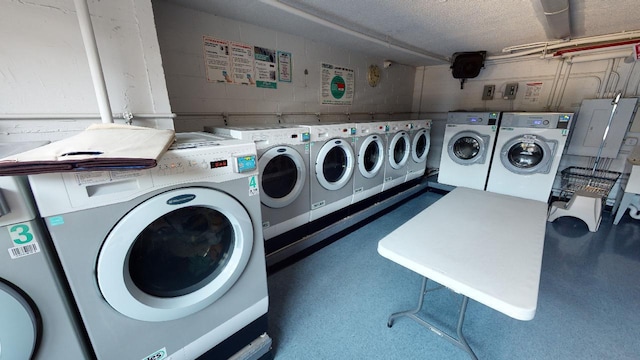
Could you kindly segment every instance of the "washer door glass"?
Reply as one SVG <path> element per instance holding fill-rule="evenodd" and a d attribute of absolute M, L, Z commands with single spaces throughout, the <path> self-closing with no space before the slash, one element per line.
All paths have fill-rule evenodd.
<path fill-rule="evenodd" d="M 394 169 L 399 169 L 405 165 L 409 157 L 410 153 L 410 140 L 408 134 L 405 132 L 399 132 L 394 135 L 391 140 L 389 144 L 389 162 L 390 166 Z"/>
<path fill-rule="evenodd" d="M 512 139 L 505 144 L 501 151 L 501 162 L 510 171 L 517 174 L 524 174 L 539 173 L 544 174 L 549 173 L 557 142 L 555 141 L 549 141 L 539 136 L 529 135 Z"/>
<path fill-rule="evenodd" d="M 353 172 L 354 164 L 354 154 L 351 145 L 342 139 L 334 139 L 324 144 L 318 154 L 315 167 L 317 180 L 322 186 L 328 190 L 338 190 L 345 186 L 349 181 Z"/>
<path fill-rule="evenodd" d="M 460 165 L 483 164 L 486 158 L 489 136 L 481 135 L 474 131 L 462 131 L 452 137 L 449 141 L 447 148 L 448 153 L 451 160 Z"/>
<path fill-rule="evenodd" d="M 295 149 L 285 146 L 279 146 L 268 150 L 259 158 L 259 165 L 262 187 L 261 196 L 261 200 L 264 205 L 273 208 L 281 208 L 290 204 L 296 200 L 302 191 L 306 177 L 306 169 L 304 161 L 301 155 Z"/>
<path fill-rule="evenodd" d="M 384 146 L 379 135 L 370 135 L 363 141 L 359 149 L 358 158 L 358 167 L 361 175 L 367 178 L 373 178 L 378 174 L 383 165 L 383 150 Z"/>
<path fill-rule="evenodd" d="M 226 293 L 241 275 L 248 262 L 253 244 L 253 227 L 250 217 L 242 205 L 232 197 L 222 192 L 208 188 L 184 188 L 161 193 L 138 205 L 121 219 L 108 235 L 98 256 L 97 273 L 99 287 L 106 301 L 117 311 L 131 318 L 146 321 L 161 321 L 177 319 L 194 313 L 209 305 Z"/>
<path fill-rule="evenodd" d="M 38 341 L 38 334 L 40 334 L 41 319 L 39 313 L 26 294 L 10 283 L 0 278 L 0 319 L 2 319 L 0 325 L 0 359 L 32 359 L 35 352 Z"/>
<path fill-rule="evenodd" d="M 412 158 L 414 162 L 419 163 L 426 161 L 430 146 L 430 139 L 429 137 L 430 133 L 425 130 L 420 130 L 415 136 L 413 140 L 411 155 L 412 153 Z"/>

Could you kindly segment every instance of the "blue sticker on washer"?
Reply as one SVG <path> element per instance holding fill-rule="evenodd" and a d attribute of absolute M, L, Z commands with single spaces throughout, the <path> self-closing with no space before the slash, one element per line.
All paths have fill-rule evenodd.
<path fill-rule="evenodd" d="M 51 226 L 55 226 L 62 225 L 64 224 L 64 220 L 62 216 L 55 216 L 48 219 Z"/>

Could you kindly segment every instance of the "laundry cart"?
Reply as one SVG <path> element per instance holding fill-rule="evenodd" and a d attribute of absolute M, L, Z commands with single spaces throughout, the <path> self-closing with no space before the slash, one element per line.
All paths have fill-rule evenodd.
<path fill-rule="evenodd" d="M 560 217 L 565 216 L 571 216 L 576 217 L 584 221 L 592 233 L 598 230 L 602 217 L 602 211 L 609 193 L 622 173 L 606 170 L 598 170 L 589 168 L 572 166 L 561 171 L 561 186 L 560 201 L 554 201 L 549 210 L 548 222 L 551 222 Z"/>

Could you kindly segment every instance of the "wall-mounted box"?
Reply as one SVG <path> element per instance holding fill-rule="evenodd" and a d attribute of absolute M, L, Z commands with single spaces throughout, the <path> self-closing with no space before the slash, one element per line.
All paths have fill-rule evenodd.
<path fill-rule="evenodd" d="M 576 119 L 567 150 L 566 154 L 597 157 L 604 135 L 613 107 L 611 99 L 585 99 L 582 103 Z M 604 158 L 616 158 L 622 145 L 628 127 L 633 115 L 638 99 L 636 98 L 629 98 L 625 99 L 620 99 L 615 113 L 612 120 L 601 155 Z"/>

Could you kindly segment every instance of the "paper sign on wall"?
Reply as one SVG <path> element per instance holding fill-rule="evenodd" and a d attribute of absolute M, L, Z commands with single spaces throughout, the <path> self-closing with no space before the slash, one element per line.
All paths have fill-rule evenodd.
<path fill-rule="evenodd" d="M 351 105 L 354 97 L 354 70 L 347 68 L 325 63 L 321 63 L 321 104 L 342 105 Z"/>
<path fill-rule="evenodd" d="M 262 88 L 270 88 L 275 89 L 277 88 L 276 75 L 277 70 L 276 57 L 276 50 L 255 46 L 254 49 L 255 64 L 256 86 Z"/>
<path fill-rule="evenodd" d="M 204 57 L 206 70 L 207 81 L 212 82 L 221 82 L 232 83 L 233 81 L 231 77 L 231 63 L 229 53 L 229 41 L 217 39 L 207 36 L 203 36 Z"/>
<path fill-rule="evenodd" d="M 523 99 L 525 102 L 536 103 L 539 101 L 542 89 L 543 83 L 541 82 L 534 82 L 532 83 L 527 83 L 526 85 L 524 99 Z"/>
<path fill-rule="evenodd" d="M 640 43 L 636 44 L 634 44 L 634 56 L 636 61 L 639 61 L 640 59 Z"/>
<path fill-rule="evenodd" d="M 254 49 L 252 45 L 245 44 L 234 42 L 230 42 L 229 44 L 231 59 L 232 78 L 234 83 L 246 85 L 255 85 L 254 62 Z"/>
<path fill-rule="evenodd" d="M 279 51 L 277 52 L 278 60 L 278 81 L 283 82 L 292 82 L 292 54 L 288 52 Z"/>

